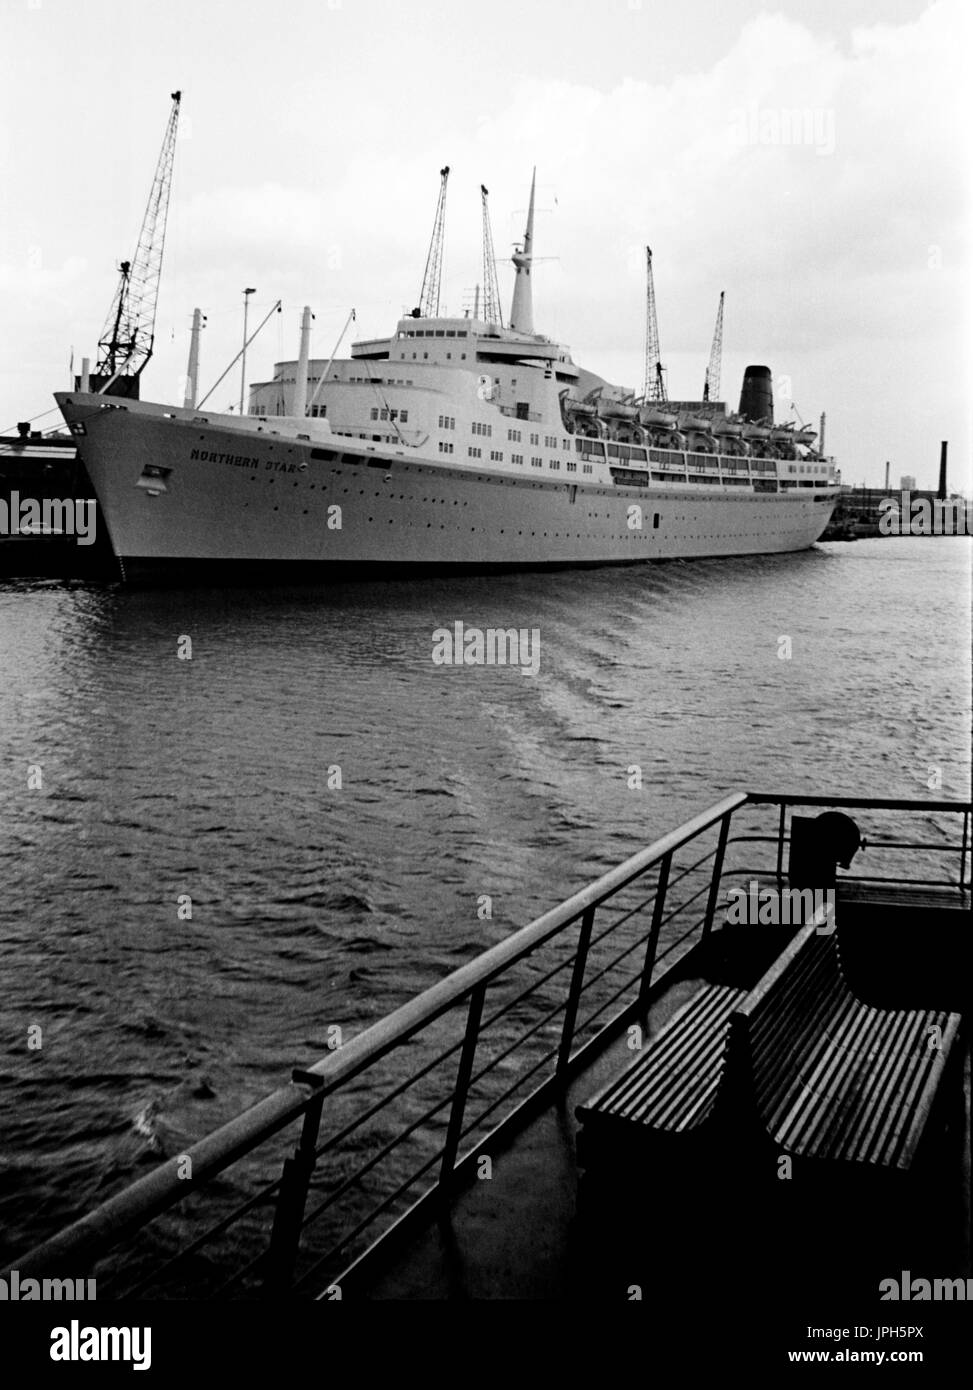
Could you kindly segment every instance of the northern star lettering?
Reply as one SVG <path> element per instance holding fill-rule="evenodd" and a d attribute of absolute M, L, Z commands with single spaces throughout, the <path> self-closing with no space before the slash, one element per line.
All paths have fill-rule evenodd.
<path fill-rule="evenodd" d="M 255 468 L 259 466 L 259 458 L 198 449 L 193 449 L 190 454 L 190 459 L 208 462 L 219 462 L 230 466 Z"/>

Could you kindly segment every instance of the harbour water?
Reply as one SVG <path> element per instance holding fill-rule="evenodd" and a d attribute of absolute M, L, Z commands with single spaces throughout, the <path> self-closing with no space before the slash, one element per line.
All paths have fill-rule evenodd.
<path fill-rule="evenodd" d="M 801 554 L 627 568 L 262 589 L 144 591 L 17 581 L 0 588 L 2 1088 L 0 1207 L 3 1253 L 8 1259 L 238 1111 L 326 1049 L 332 1025 L 353 1034 L 659 834 L 735 787 L 903 797 L 965 797 L 970 781 L 970 541 L 963 537 L 825 544 Z M 435 663 L 435 633 L 454 624 L 536 632 L 540 668 Z"/>

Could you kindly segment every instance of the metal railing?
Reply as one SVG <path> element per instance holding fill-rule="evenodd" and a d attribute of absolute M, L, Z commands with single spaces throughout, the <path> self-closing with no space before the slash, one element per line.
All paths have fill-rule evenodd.
<path fill-rule="evenodd" d="M 796 806 L 892 813 L 900 827 L 913 814 L 962 817 L 961 840 L 907 838 L 902 831 L 868 846 L 883 853 L 936 856 L 938 877 L 846 875 L 850 881 L 910 883 L 968 891 L 971 807 L 965 803 L 735 793 L 680 826 L 316 1062 L 279 1089 L 11 1264 L 24 1276 L 97 1270 L 103 1296 L 193 1295 L 198 1297 L 309 1295 L 350 1279 L 376 1244 L 405 1239 L 466 1176 L 485 1149 L 497 1145 L 563 1093 L 568 1082 L 631 1021 L 644 1015 L 651 995 L 713 927 L 725 880 L 756 873 L 783 883 L 789 812 Z M 954 877 L 943 877 L 943 861 L 959 865 Z"/>

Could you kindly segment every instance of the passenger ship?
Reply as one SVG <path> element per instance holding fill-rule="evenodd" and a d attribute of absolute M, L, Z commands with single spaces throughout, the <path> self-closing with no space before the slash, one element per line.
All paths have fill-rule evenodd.
<path fill-rule="evenodd" d="M 512 256 L 516 274 L 508 325 L 493 300 L 491 316 L 448 317 L 416 311 L 400 320 L 393 336 L 353 344 L 350 359 L 307 362 L 309 313 L 305 312 L 300 359 L 278 364 L 273 380 L 251 386 L 248 413 L 236 416 L 79 391 L 55 395 L 95 489 L 124 578 L 146 568 L 197 561 L 434 566 L 564 566 L 795 551 L 812 545 L 826 528 L 839 494 L 834 464 L 813 449 L 814 432 L 774 426 L 769 369 L 749 368 L 737 417 L 721 403 L 640 401 L 575 364 L 568 349 L 534 330 L 532 295 L 534 191 L 532 186 L 524 240 Z"/>

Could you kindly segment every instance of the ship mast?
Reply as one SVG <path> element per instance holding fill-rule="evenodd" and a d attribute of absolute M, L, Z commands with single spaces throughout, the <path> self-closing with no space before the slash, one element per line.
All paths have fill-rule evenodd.
<path fill-rule="evenodd" d="M 536 172 L 536 167 L 533 172 L 525 233 L 522 245 L 515 248 L 512 258 L 516 273 L 510 317 L 510 328 L 521 333 L 530 335 L 534 334 L 531 274 Z"/>
<path fill-rule="evenodd" d="M 100 339 L 94 389 L 104 391 L 121 376 L 133 379 L 131 389 L 124 393 L 137 395 L 137 379 L 152 356 L 156 312 L 164 247 L 181 92 L 172 92 L 172 106 L 145 213 L 134 259 L 121 262 L 119 283 Z"/>
<path fill-rule="evenodd" d="M 703 393 L 703 401 L 719 400 L 722 356 L 724 303 L 725 292 L 721 292 L 720 296 L 712 346 L 708 367 L 705 378 Z"/>
<path fill-rule="evenodd" d="M 503 323 L 496 267 L 496 263 L 488 205 L 488 189 L 481 185 L 483 232 L 483 292 L 484 318 L 487 322 L 498 324 L 502 329 Z"/>
<path fill-rule="evenodd" d="M 427 259 L 419 304 L 413 311 L 412 316 L 416 318 L 425 317 L 433 318 L 438 317 L 441 281 L 446 193 L 449 173 L 449 165 L 440 170 L 441 183 L 432 236 Z"/>
<path fill-rule="evenodd" d="M 668 400 L 664 380 L 664 371 L 660 359 L 660 348 L 652 265 L 652 249 L 646 246 L 647 270 L 645 357 L 645 366 L 643 388 L 643 401 L 664 402 Z"/>

